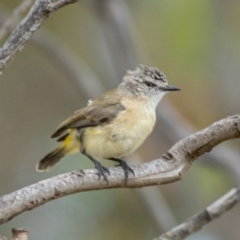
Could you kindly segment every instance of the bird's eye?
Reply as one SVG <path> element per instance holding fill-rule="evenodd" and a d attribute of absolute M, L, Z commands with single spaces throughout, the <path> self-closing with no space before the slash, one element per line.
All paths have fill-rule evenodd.
<path fill-rule="evenodd" d="M 145 82 L 144 82 L 146 86 L 150 87 L 154 87 L 155 85 L 155 84 L 147 81 Z"/>

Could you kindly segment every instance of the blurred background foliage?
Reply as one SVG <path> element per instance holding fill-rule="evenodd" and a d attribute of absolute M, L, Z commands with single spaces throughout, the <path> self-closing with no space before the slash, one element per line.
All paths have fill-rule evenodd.
<path fill-rule="evenodd" d="M 171 120 L 180 131 L 186 126 L 191 125 L 189 133 L 201 129 L 222 118 L 239 113 L 240 71 L 239 65 L 240 55 L 240 5 L 238 0 L 227 1 L 187 0 L 176 1 L 162 0 L 132 0 L 128 1 L 118 0 L 84 0 L 61 9 L 53 13 L 23 50 L 5 70 L 1 77 L 0 98 L 0 195 L 6 194 L 23 187 L 49 177 L 75 169 L 93 168 L 89 160 L 79 154 L 67 157 L 49 173 L 36 173 L 35 164 L 50 150 L 57 145 L 47 137 L 53 132 L 57 125 L 74 111 L 84 106 L 89 98 L 94 98 L 104 91 L 117 86 L 127 69 L 135 69 L 138 63 L 155 66 L 164 71 L 170 84 L 182 88 L 181 92 L 167 95 L 158 109 L 171 108 L 175 115 L 167 115 L 167 119 Z M 30 239 L 39 240 L 45 239 L 132 240 L 143 240 L 152 239 L 205 207 L 228 190 L 238 178 L 232 176 L 231 171 L 226 171 L 215 162 L 211 162 L 207 154 L 192 166 L 180 182 L 167 185 L 140 189 L 117 189 L 80 193 L 50 202 L 29 212 L 24 213 L 0 227 L 0 234 L 10 237 L 10 227 L 27 227 L 30 231 Z M 165 127 L 160 115 L 155 130 L 135 155 L 130 160 L 132 164 L 150 160 L 161 156 L 174 143 L 181 138 L 169 133 L 161 134 L 161 129 Z M 236 208 L 188 239 L 224 239 L 238 240 L 240 233 L 239 224 L 240 206 Z M 20 1 L 2 0 L 0 6 L 1 19 L 8 15 L 18 5 Z M 239 160 L 239 141 L 230 141 L 216 148 L 233 149 Z M 224 161 L 228 162 L 231 156 L 227 155 Z M 105 165 L 111 166 L 106 160 Z M 180 113 L 181 119 L 177 118 Z"/>

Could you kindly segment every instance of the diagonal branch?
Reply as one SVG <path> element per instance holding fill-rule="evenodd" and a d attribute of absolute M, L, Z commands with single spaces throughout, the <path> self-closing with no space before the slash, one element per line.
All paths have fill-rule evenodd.
<path fill-rule="evenodd" d="M 34 32 L 38 29 L 51 12 L 55 11 L 60 8 L 68 4 L 76 2 L 78 0 L 36 0 L 26 17 L 22 21 L 18 26 L 12 33 L 3 46 L 0 50 L 0 73 L 2 73 L 3 69 L 8 65 L 15 55 L 17 53 L 22 50 L 26 43 L 30 38 Z"/>
<path fill-rule="evenodd" d="M 235 204 L 239 202 L 240 198 L 240 186 L 233 188 L 228 192 L 220 198 L 206 208 L 206 209 L 190 218 L 176 227 L 175 227 L 169 231 L 163 234 L 158 238 L 154 239 L 155 240 L 180 240 L 184 239 L 200 229 L 205 225 L 211 221 L 217 218 L 218 218 L 227 211 L 231 209 Z"/>
<path fill-rule="evenodd" d="M 21 4 L 17 7 L 14 9 L 12 13 L 2 25 L 0 31 L 0 41 L 3 37 L 7 36 L 6 35 L 11 29 L 19 19 L 22 13 L 26 11 L 31 5 L 33 1 L 34 0 L 23 0 Z"/>
<path fill-rule="evenodd" d="M 225 118 L 200 131 L 181 140 L 172 147 L 162 158 L 132 167 L 136 176 L 130 176 L 128 183 L 124 185 L 124 173 L 120 167 L 110 168 L 109 182 L 98 179 L 97 171 L 95 169 L 83 170 L 78 170 L 51 178 L 26 187 L 7 195 L 0 197 L 0 224 L 4 223 L 23 212 L 34 208 L 47 202 L 60 197 L 78 192 L 82 192 L 86 191 L 115 188 L 134 188 L 154 185 L 158 185 L 173 182 L 181 179 L 181 177 L 190 166 L 194 159 L 209 151 L 217 145 L 226 140 L 240 137 L 240 114 Z"/>
<path fill-rule="evenodd" d="M 191 123 L 180 114 L 172 105 L 165 101 L 161 106 L 161 112 L 159 108 L 157 110 L 157 116 L 159 116 L 158 121 L 158 125 L 156 126 L 160 136 L 162 136 L 167 142 L 172 143 L 177 139 L 181 139 L 195 132 L 193 127 Z M 206 164 L 209 166 L 216 167 L 223 171 L 227 173 L 228 177 L 232 179 L 235 182 L 239 182 L 240 176 L 239 159 L 240 155 L 238 150 L 230 145 L 225 145 L 220 148 L 218 148 L 212 152 L 208 154 L 207 158 L 203 159 L 202 164 Z M 228 161 L 225 161 L 227 157 Z"/>

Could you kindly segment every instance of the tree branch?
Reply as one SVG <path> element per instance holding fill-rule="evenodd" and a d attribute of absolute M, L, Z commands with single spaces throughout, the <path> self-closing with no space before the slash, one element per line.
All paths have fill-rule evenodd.
<path fill-rule="evenodd" d="M 240 186 L 237 187 L 232 189 L 220 198 L 210 205 L 203 211 L 193 216 L 187 220 L 176 227 L 175 227 L 169 231 L 163 234 L 158 238 L 154 239 L 155 240 L 180 240 L 184 239 L 195 232 L 199 230 L 205 225 L 211 221 L 217 218 L 218 218 L 227 211 L 231 209 L 235 204 L 239 202 L 240 198 Z"/>
<path fill-rule="evenodd" d="M 195 130 L 191 123 L 180 114 L 172 105 L 165 101 L 161 106 L 161 107 L 157 109 L 158 123 L 156 126 L 160 136 L 168 142 L 172 143 L 178 139 L 181 139 L 195 132 Z M 230 178 L 236 183 L 238 183 L 240 179 L 240 174 L 239 161 L 240 155 L 238 149 L 229 145 L 225 145 L 220 148 L 218 148 L 208 154 L 207 158 L 203 159 L 202 164 L 207 164 L 208 166 L 217 167 L 221 170 L 227 173 Z M 226 162 L 226 158 L 228 159 Z"/>
<path fill-rule="evenodd" d="M 98 179 L 98 174 L 96 169 L 82 170 L 78 170 L 47 179 L 19 190 L 7 195 L 0 197 L 0 224 L 4 223 L 23 212 L 34 208 L 47 202 L 60 197 L 78 192 L 103 189 L 118 188 L 134 188 L 146 186 L 163 184 L 173 182 L 181 179 L 181 177 L 191 165 L 192 161 L 206 152 L 208 152 L 217 145 L 226 140 L 240 137 L 240 114 L 234 116 L 228 117 L 219 121 L 204 129 L 186 138 L 181 140 L 172 147 L 162 158 L 132 167 L 135 173 L 135 177 L 131 175 L 127 184 L 124 184 L 124 173 L 122 168 L 116 167 L 109 169 L 110 173 L 108 185 L 103 179 Z"/>
<path fill-rule="evenodd" d="M 3 69 L 8 65 L 15 55 L 17 53 L 22 50 L 26 43 L 30 38 L 34 32 L 38 29 L 51 12 L 55 11 L 60 8 L 68 4 L 76 2 L 78 0 L 36 0 L 32 7 L 27 15 L 13 32 L 0 50 L 0 73 L 2 73 Z"/>
<path fill-rule="evenodd" d="M 31 5 L 33 1 L 34 0 L 23 0 L 21 4 L 13 10 L 12 14 L 11 14 L 3 24 L 1 27 L 0 32 L 0 40 L 10 31 L 13 26 L 14 25 L 15 25 L 19 18 L 21 14 L 27 10 Z"/>

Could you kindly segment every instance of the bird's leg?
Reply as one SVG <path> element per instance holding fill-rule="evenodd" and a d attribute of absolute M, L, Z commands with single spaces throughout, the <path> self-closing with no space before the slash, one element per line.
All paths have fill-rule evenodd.
<path fill-rule="evenodd" d="M 127 165 L 126 161 L 120 159 L 112 158 L 107 159 L 110 160 L 120 163 L 119 164 L 115 166 L 121 166 L 123 168 L 125 175 L 125 184 L 127 183 L 129 175 L 129 172 L 133 173 L 135 176 L 135 174 L 132 168 L 130 168 L 128 164 Z"/>
<path fill-rule="evenodd" d="M 110 173 L 108 169 L 100 164 L 99 162 L 89 155 L 87 154 L 85 149 L 83 149 L 82 148 L 81 153 L 90 159 L 94 164 L 96 169 L 98 170 L 99 177 L 99 179 L 102 175 L 104 179 L 108 182 L 108 179 L 106 174 L 107 172 L 110 176 Z"/>

